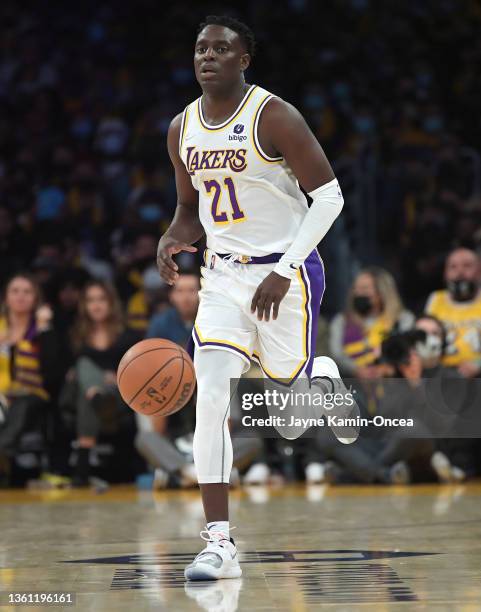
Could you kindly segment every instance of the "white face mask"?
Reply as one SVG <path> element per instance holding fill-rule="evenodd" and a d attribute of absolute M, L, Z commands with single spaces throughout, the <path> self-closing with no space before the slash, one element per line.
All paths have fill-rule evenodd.
<path fill-rule="evenodd" d="M 416 351 L 421 358 L 423 362 L 430 362 L 436 360 L 440 358 L 442 353 L 442 343 L 441 339 L 437 336 L 433 334 L 426 334 L 426 340 L 423 342 L 416 342 Z"/>

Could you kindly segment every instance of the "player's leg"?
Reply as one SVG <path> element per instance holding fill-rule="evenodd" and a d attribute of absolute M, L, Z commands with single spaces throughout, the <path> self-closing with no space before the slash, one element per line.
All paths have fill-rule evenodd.
<path fill-rule="evenodd" d="M 347 389 L 342 379 L 337 365 L 332 358 L 325 356 L 314 357 L 310 378 L 312 393 L 318 392 L 324 396 L 329 395 L 337 400 L 327 412 L 324 408 L 324 414 L 331 417 L 331 421 L 330 426 L 337 439 L 344 444 L 350 444 L 356 441 L 359 435 L 360 427 L 357 423 L 360 412 L 352 390 Z"/>
<path fill-rule="evenodd" d="M 222 578 L 234 578 L 241 576 L 241 569 L 238 563 L 237 552 L 234 542 L 229 533 L 228 496 L 229 479 L 232 467 L 233 454 L 228 422 L 231 396 L 230 379 L 239 379 L 246 367 L 245 360 L 231 351 L 205 348 L 195 351 L 194 362 L 197 379 L 196 427 L 194 436 L 193 453 L 208 528 L 200 534 L 207 542 L 207 546 L 185 570 L 186 578 L 192 580 L 208 580 Z"/>
<path fill-rule="evenodd" d="M 266 377 L 271 379 L 271 385 L 276 380 L 281 380 L 297 393 L 296 397 L 303 397 L 309 392 L 321 394 L 341 394 L 349 400 L 348 391 L 343 383 L 335 362 L 329 357 L 314 357 L 317 334 L 317 326 L 321 301 L 324 290 L 324 268 L 317 252 L 313 251 L 299 270 L 296 278 L 292 280 L 290 288 L 280 307 L 277 320 L 257 322 L 258 338 L 256 355 Z M 292 420 L 284 408 L 285 425 L 276 426 L 280 434 L 289 439 L 295 439 L 305 432 L 307 425 L 293 425 Z M 293 416 L 307 419 L 313 417 L 327 416 L 325 410 L 321 410 L 312 403 L 298 403 L 293 408 Z M 355 402 L 335 406 L 331 409 L 336 418 L 353 418 L 359 414 L 359 410 Z M 340 441 L 348 443 L 354 441 L 358 434 L 358 428 L 333 427 L 333 431 Z"/>

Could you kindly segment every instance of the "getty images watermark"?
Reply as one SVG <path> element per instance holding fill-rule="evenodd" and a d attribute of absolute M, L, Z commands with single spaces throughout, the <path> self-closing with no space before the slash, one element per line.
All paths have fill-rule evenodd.
<path fill-rule="evenodd" d="M 323 430 L 331 430 L 339 440 L 354 442 L 363 430 L 369 430 L 369 436 L 395 436 L 407 438 L 481 438 L 481 379 L 466 380 L 458 378 L 424 378 L 415 383 L 399 378 L 370 380 L 368 385 L 362 385 L 355 379 L 344 379 L 344 385 L 328 382 L 318 387 L 303 379 L 290 386 L 282 381 L 247 378 L 231 380 L 231 422 L 233 435 L 244 436 L 297 438 L 301 436 L 314 437 L 321 435 Z"/>
<path fill-rule="evenodd" d="M 313 427 L 353 427 L 358 428 L 371 426 L 380 427 L 414 427 L 414 418 L 392 418 L 376 415 L 371 418 L 363 417 L 359 414 L 348 416 L 336 412 L 337 410 L 353 409 L 357 406 L 354 396 L 355 390 L 350 389 L 343 393 L 298 392 L 291 389 L 287 391 L 281 391 L 277 389 L 266 389 L 262 392 L 247 392 L 241 394 L 241 409 L 248 412 L 257 407 L 264 407 L 278 409 L 281 413 L 289 409 L 298 409 L 285 416 L 273 414 L 265 417 L 256 417 L 251 414 L 243 414 L 241 418 L 242 425 L 246 427 L 254 427 L 301 426 L 306 428 Z M 306 416 L 302 414 L 306 408 L 323 414 L 318 416 Z"/>

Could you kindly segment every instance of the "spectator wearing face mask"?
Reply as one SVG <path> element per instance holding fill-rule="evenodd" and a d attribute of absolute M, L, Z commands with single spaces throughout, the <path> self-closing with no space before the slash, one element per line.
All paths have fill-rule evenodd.
<path fill-rule="evenodd" d="M 331 355 L 339 366 L 344 376 L 354 376 L 362 380 L 372 379 L 379 375 L 378 368 L 375 364 L 380 352 L 381 343 L 395 325 L 401 331 L 408 329 L 414 324 L 414 316 L 404 308 L 393 277 L 384 269 L 372 267 L 359 272 L 349 292 L 345 312 L 335 316 L 330 325 L 330 347 Z"/>
<path fill-rule="evenodd" d="M 446 285 L 446 289 L 433 292 L 428 299 L 425 312 L 438 318 L 447 329 L 447 345 L 442 361 L 444 366 L 454 368 L 464 377 L 469 378 L 478 376 L 481 371 L 481 293 L 480 289 L 481 271 L 481 261 L 474 251 L 464 248 L 458 248 L 450 253 L 446 261 L 444 277 Z"/>
<path fill-rule="evenodd" d="M 422 371 L 424 378 L 433 377 L 439 375 L 449 377 L 456 376 L 456 373 L 442 365 L 442 360 L 446 346 L 446 331 L 442 322 L 436 316 L 423 314 L 416 319 L 415 325 L 415 329 L 420 330 L 425 332 L 425 339 L 416 343 L 415 349 L 422 361 Z"/>

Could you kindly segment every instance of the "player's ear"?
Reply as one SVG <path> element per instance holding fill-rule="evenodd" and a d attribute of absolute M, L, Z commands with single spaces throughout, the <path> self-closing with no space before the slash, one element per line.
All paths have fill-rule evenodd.
<path fill-rule="evenodd" d="M 241 56 L 240 61 L 240 68 L 242 72 L 246 70 L 249 67 L 251 59 L 250 54 L 246 53 Z"/>

